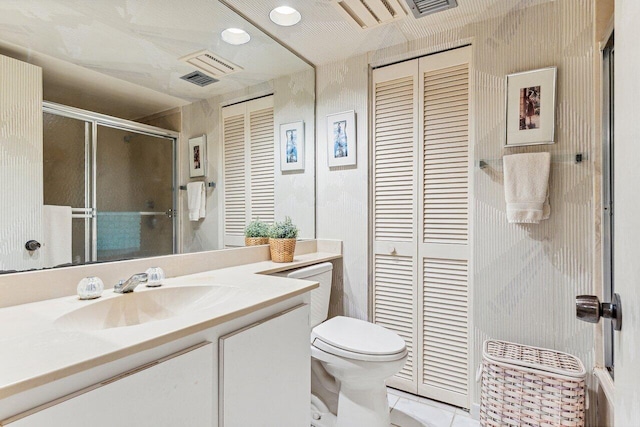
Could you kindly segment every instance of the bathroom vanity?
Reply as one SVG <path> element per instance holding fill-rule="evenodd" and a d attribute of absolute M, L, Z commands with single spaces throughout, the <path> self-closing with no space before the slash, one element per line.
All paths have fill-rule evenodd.
<path fill-rule="evenodd" d="M 18 427 L 52 425 L 78 426 L 149 425 L 227 426 L 272 425 L 297 427 L 306 423 L 309 416 L 309 291 L 318 286 L 314 282 L 270 276 L 275 272 L 340 258 L 342 245 L 338 242 L 324 246 L 314 241 L 301 244 L 293 263 L 277 264 L 269 261 L 264 248 L 247 248 L 210 252 L 211 263 L 226 267 L 173 277 L 156 289 L 139 287 L 131 294 L 115 294 L 109 289 L 97 300 L 81 301 L 74 295 L 0 308 L 0 347 L 0 424 Z M 172 276 L 171 266 L 178 256 L 73 268 L 116 268 L 121 264 L 143 262 L 161 266 Z M 258 262 L 242 264 L 242 258 Z"/>

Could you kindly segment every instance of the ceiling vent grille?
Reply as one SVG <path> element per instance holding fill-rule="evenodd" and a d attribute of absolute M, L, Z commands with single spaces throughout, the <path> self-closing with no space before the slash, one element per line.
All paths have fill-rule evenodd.
<path fill-rule="evenodd" d="M 408 14 L 400 0 L 334 0 L 332 3 L 340 10 L 341 10 L 347 19 L 356 24 L 363 29 L 368 29 L 403 18 Z"/>
<path fill-rule="evenodd" d="M 458 6 L 457 0 L 406 0 L 415 17 L 418 18 L 431 14 L 447 10 Z"/>
<path fill-rule="evenodd" d="M 208 85 L 220 81 L 207 75 L 199 71 L 195 71 L 179 78 L 199 86 L 203 87 Z"/>
<path fill-rule="evenodd" d="M 197 69 L 212 77 L 218 78 L 238 72 L 243 70 L 243 68 L 227 60 L 208 51 L 204 50 L 179 58 L 183 61 L 193 66 Z"/>

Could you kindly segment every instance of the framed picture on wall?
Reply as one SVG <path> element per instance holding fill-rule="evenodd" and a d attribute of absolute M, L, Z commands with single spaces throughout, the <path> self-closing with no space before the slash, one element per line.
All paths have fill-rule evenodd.
<path fill-rule="evenodd" d="M 351 166 L 356 165 L 357 140 L 356 139 L 356 118 L 355 111 L 352 110 L 327 116 L 327 133 L 328 139 L 327 143 L 328 153 L 328 167 Z"/>
<path fill-rule="evenodd" d="M 188 157 L 189 161 L 189 170 L 191 178 L 205 176 L 206 162 L 206 135 L 202 135 L 194 138 L 190 138 L 188 143 L 189 155 Z"/>
<path fill-rule="evenodd" d="M 280 157 L 281 171 L 304 171 L 305 146 L 304 129 L 304 121 L 289 123 L 280 125 Z"/>
<path fill-rule="evenodd" d="M 506 103 L 507 109 L 506 120 L 507 124 L 506 135 L 506 147 L 513 146 L 547 144 L 553 144 L 555 140 L 555 116 L 557 67 L 547 68 L 507 75 L 506 88 Z"/>

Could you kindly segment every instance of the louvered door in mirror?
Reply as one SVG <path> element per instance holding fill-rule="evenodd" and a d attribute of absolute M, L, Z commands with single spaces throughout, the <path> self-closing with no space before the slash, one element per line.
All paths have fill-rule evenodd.
<path fill-rule="evenodd" d="M 259 217 L 263 222 L 272 223 L 274 219 L 274 192 L 275 156 L 273 95 L 222 108 L 224 173 L 223 177 L 224 205 L 224 247 L 244 246 L 244 227 L 251 221 Z"/>
<path fill-rule="evenodd" d="M 403 370 L 389 381 L 389 385 L 430 398 L 468 408 L 469 370 L 468 264 L 469 260 L 469 64 L 470 48 L 463 48 L 373 70 L 374 103 L 373 196 L 373 318 L 375 322 L 396 331 L 405 339 L 410 350 L 410 356 Z"/>

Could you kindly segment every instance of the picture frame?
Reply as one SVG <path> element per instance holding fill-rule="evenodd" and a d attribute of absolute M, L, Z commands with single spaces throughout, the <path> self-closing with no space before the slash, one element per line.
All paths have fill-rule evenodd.
<path fill-rule="evenodd" d="M 529 145 L 555 144 L 556 87 L 557 67 L 546 68 L 511 74 L 507 75 L 506 88 L 506 136 L 505 147 Z"/>
<path fill-rule="evenodd" d="M 328 165 L 330 168 L 344 166 L 355 166 L 357 157 L 357 146 L 356 117 L 355 110 L 338 113 L 327 116 L 327 143 Z"/>
<path fill-rule="evenodd" d="M 205 177 L 206 163 L 206 136 L 204 133 L 203 135 L 189 139 L 188 143 L 189 155 L 188 153 L 189 167 L 189 172 L 190 178 L 201 177 Z"/>
<path fill-rule="evenodd" d="M 281 171 L 304 171 L 305 146 L 304 121 L 299 121 L 280 125 L 280 165 Z"/>

